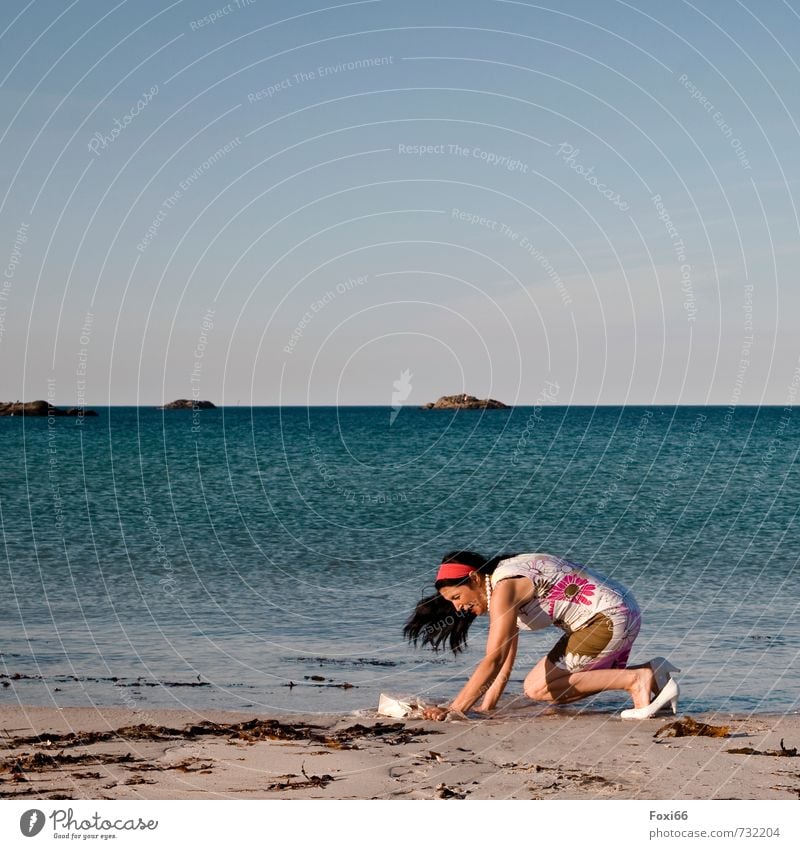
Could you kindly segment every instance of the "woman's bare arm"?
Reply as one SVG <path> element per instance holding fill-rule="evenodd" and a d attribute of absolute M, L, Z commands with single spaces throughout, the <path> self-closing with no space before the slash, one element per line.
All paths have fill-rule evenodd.
<path fill-rule="evenodd" d="M 509 651 L 501 668 L 494 681 L 484 696 L 479 709 L 482 711 L 489 711 L 493 710 L 500 698 L 510 677 L 516 657 L 519 633 L 517 628 L 510 640 Z"/>
<path fill-rule="evenodd" d="M 490 627 L 485 656 L 479 664 L 467 683 L 451 704 L 451 709 L 463 712 L 469 710 L 476 701 L 490 690 L 493 683 L 506 665 L 509 657 L 516 651 L 517 617 L 518 596 L 521 588 L 516 587 L 516 579 L 509 579 L 499 583 L 492 594 Z"/>

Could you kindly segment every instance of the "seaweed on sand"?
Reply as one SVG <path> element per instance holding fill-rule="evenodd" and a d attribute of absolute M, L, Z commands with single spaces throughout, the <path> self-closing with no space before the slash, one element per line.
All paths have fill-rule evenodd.
<path fill-rule="evenodd" d="M 690 736 L 727 737 L 731 734 L 730 726 L 716 726 L 694 720 L 691 716 L 686 716 L 679 720 L 664 725 L 655 732 L 654 737 L 665 736 L 683 737 Z"/>
<path fill-rule="evenodd" d="M 265 789 L 269 791 L 280 791 L 311 788 L 316 787 L 324 788 L 327 784 L 336 780 L 333 776 L 326 774 L 321 776 L 315 775 L 310 776 L 306 773 L 304 764 L 300 767 L 304 780 L 293 780 L 299 777 L 295 774 L 289 774 L 279 777 L 286 780 L 271 783 Z"/>
<path fill-rule="evenodd" d="M 724 750 L 728 753 L 734 754 L 755 755 L 779 757 L 798 757 L 798 751 L 796 747 L 786 749 L 783 738 L 780 741 L 780 750 L 757 750 L 750 747 L 746 747 Z"/>
<path fill-rule="evenodd" d="M 379 740 L 389 745 L 396 745 L 409 742 L 422 734 L 429 734 L 433 732 L 411 730 L 402 723 L 379 723 L 369 726 L 357 724 L 335 731 L 329 731 L 321 727 L 301 722 L 285 723 L 275 719 L 255 719 L 238 723 L 218 723 L 207 721 L 186 725 L 180 729 L 157 725 L 140 724 L 107 731 L 71 732 L 62 734 L 46 733 L 24 737 L 10 737 L 2 742 L 2 748 L 14 749 L 32 745 L 56 746 L 66 748 L 120 740 L 157 741 L 192 740 L 203 737 L 222 737 L 232 740 L 255 742 L 263 740 L 309 741 L 335 748 L 357 748 L 355 741 L 359 739 Z"/>

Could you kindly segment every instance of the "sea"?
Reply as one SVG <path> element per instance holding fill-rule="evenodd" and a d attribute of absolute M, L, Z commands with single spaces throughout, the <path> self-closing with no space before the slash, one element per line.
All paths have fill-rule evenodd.
<path fill-rule="evenodd" d="M 402 628 L 416 601 L 431 592 L 437 566 L 446 550 L 468 548 L 488 554 L 548 552 L 582 563 L 629 586 L 640 603 L 644 618 L 631 663 L 662 654 L 680 668 L 681 712 L 796 713 L 800 708 L 799 412 L 784 407 L 520 407 L 504 410 L 433 411 L 407 407 L 227 407 L 205 410 L 161 410 L 145 407 L 99 407 L 94 418 L 1 418 L 3 462 L 0 491 L 0 704 L 225 709 L 262 713 L 356 713 L 375 709 L 381 692 L 436 701 L 454 697 L 479 661 L 487 631 L 486 616 L 474 621 L 468 649 L 458 656 L 414 649 L 403 641 Z M 560 637 L 559 630 L 523 632 L 506 702 L 519 703 L 524 676 Z M 625 693 L 604 693 L 586 702 L 585 710 L 613 713 L 631 705 Z"/>

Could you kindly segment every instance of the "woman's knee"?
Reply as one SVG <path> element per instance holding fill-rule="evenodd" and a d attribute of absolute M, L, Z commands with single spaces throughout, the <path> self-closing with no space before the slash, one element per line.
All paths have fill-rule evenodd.
<path fill-rule="evenodd" d="M 545 685 L 525 685 L 524 690 L 525 695 L 530 699 L 537 701 L 554 701 L 554 698 Z"/>
<path fill-rule="evenodd" d="M 524 694 L 530 699 L 538 701 L 554 701 L 555 697 L 549 688 L 544 674 L 535 668 L 526 678 L 523 685 Z"/>

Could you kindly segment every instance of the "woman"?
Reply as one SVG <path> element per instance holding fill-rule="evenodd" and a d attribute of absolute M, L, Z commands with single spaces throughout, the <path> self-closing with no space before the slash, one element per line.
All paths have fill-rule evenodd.
<path fill-rule="evenodd" d="M 476 615 L 490 614 L 489 633 L 485 656 L 463 689 L 448 707 L 426 708 L 424 717 L 441 721 L 450 712 L 466 712 L 481 698 L 480 712 L 494 709 L 510 676 L 515 659 L 520 628 L 536 630 L 553 624 L 566 632 L 549 653 L 538 662 L 525 679 L 524 692 L 529 698 L 563 704 L 608 690 L 624 690 L 630 694 L 635 708 L 621 712 L 624 719 L 649 718 L 669 702 L 676 713 L 679 688 L 669 673 L 680 671 L 660 657 L 640 667 L 625 666 L 640 626 L 640 611 L 631 593 L 622 586 L 581 565 L 546 554 L 503 555 L 488 559 L 473 551 L 453 551 L 444 556 L 435 583 L 437 594 L 421 600 L 403 629 L 407 640 L 437 649 L 447 640 L 454 654 L 465 646 L 468 630 Z"/>

